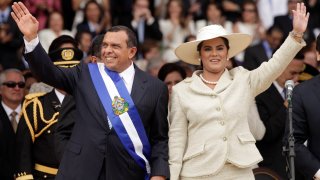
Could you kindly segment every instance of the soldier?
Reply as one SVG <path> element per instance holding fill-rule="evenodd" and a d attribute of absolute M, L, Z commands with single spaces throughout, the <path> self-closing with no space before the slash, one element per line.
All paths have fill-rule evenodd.
<path fill-rule="evenodd" d="M 17 167 L 15 176 L 17 180 L 24 179 L 54 179 L 58 171 L 59 161 L 55 154 L 54 141 L 55 127 L 58 120 L 59 112 L 62 102 L 65 103 L 65 101 L 70 100 L 64 91 L 54 88 L 50 93 L 35 93 L 27 95 L 23 104 L 22 111 L 22 116 L 17 130 L 16 149 Z M 54 40 L 49 48 L 49 56 L 56 66 L 65 67 L 72 67 L 79 63 L 83 55 L 81 51 L 77 47 L 77 43 L 72 37 L 64 35 Z"/>

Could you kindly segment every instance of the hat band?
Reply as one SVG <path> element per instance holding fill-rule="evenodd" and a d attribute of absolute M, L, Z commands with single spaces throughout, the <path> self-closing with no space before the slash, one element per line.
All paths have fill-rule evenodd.
<path fill-rule="evenodd" d="M 81 62 L 77 61 L 63 61 L 59 62 L 54 62 L 54 65 L 67 65 L 74 64 L 78 64 Z"/>

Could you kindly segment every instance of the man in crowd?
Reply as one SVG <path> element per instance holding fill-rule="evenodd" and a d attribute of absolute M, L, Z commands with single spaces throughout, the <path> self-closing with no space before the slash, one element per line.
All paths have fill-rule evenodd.
<path fill-rule="evenodd" d="M 313 179 L 320 180 L 320 145 L 319 143 L 320 133 L 319 129 L 320 123 L 319 119 L 320 115 L 320 109 L 319 111 L 320 103 L 320 76 L 318 75 L 311 79 L 304 82 L 300 84 L 294 88 L 292 100 L 293 110 L 293 134 L 295 141 L 295 151 L 296 155 L 295 160 L 296 169 L 297 169 L 299 173 L 303 174 L 305 179 Z M 319 34 L 316 41 L 317 58 L 318 62 L 320 59 L 320 36 Z M 307 145 L 304 144 L 307 140 Z"/>
<path fill-rule="evenodd" d="M 303 60 L 303 55 L 299 54 L 293 59 L 284 71 L 276 80 L 267 90 L 256 97 L 256 102 L 258 110 L 260 117 L 263 122 L 265 126 L 266 130 L 264 137 L 259 142 L 258 140 L 256 144 L 264 160 L 258 165 L 261 167 L 266 167 L 274 171 L 284 179 L 288 179 L 286 171 L 286 162 L 285 158 L 282 154 L 282 142 L 285 131 L 286 123 L 287 109 L 286 105 L 285 88 L 285 82 L 288 80 L 292 80 L 296 83 L 299 79 L 299 75 L 303 70 L 304 65 Z"/>
<path fill-rule="evenodd" d="M 0 175 L 0 180 L 14 180 L 14 166 L 15 158 L 14 160 L 15 142 L 15 134 L 18 124 L 19 120 L 19 116 L 21 112 L 21 105 L 24 95 L 25 81 L 21 71 L 17 69 L 7 69 L 0 74 L 0 92 L 1 96 L 0 113 Z"/>

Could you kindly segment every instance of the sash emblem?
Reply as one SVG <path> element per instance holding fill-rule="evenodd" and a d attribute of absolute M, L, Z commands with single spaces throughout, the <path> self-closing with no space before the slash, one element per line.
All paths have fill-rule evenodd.
<path fill-rule="evenodd" d="M 129 109 L 129 104 L 125 101 L 126 100 L 120 97 L 116 96 L 115 96 L 112 102 L 112 109 L 115 115 L 119 115 L 118 116 L 128 111 Z"/>

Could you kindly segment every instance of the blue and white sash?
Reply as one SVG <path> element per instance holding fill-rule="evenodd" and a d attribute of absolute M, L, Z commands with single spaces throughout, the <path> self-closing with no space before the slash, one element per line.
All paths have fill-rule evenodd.
<path fill-rule="evenodd" d="M 91 77 L 96 90 L 111 123 L 122 143 L 127 151 L 138 164 L 141 167 L 146 170 L 146 174 L 145 179 L 149 179 L 151 171 L 149 161 L 151 153 L 151 148 L 141 119 L 133 101 L 122 79 L 117 72 L 112 71 L 107 69 L 104 64 L 100 63 L 97 64 L 93 63 L 88 64 Z"/>

